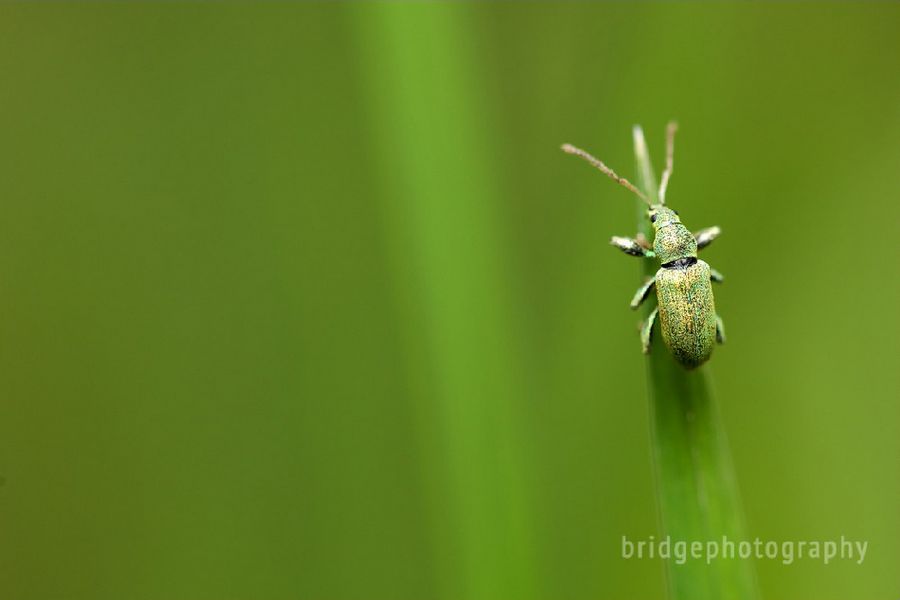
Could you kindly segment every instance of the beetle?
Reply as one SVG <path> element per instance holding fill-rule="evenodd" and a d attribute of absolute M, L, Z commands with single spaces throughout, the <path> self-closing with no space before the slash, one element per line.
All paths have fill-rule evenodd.
<path fill-rule="evenodd" d="M 563 151 L 581 158 L 641 198 L 648 206 L 648 216 L 654 231 L 652 247 L 640 233 L 636 238 L 613 236 L 609 243 L 629 255 L 658 260 L 661 268 L 634 294 L 630 307 L 637 310 L 655 288 L 658 304 L 642 324 L 640 334 L 643 352 L 650 353 L 653 326 L 658 317 L 664 342 L 677 362 L 688 369 L 694 369 L 708 360 L 716 343 L 725 344 L 725 334 L 722 320 L 716 312 L 711 282 L 724 282 L 723 275 L 698 258 L 698 250 L 707 247 L 722 232 L 718 226 L 710 227 L 692 234 L 681 222 L 678 212 L 665 205 L 666 189 L 673 170 L 674 138 L 677 127 L 675 123 L 669 123 L 666 138 L 666 167 L 661 180 L 658 194 L 659 202 L 653 203 L 629 181 L 619 176 L 601 161 L 583 150 L 569 144 L 562 145 Z"/>

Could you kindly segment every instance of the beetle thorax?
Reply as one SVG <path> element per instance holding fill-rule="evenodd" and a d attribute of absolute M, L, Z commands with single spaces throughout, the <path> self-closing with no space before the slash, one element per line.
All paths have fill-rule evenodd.
<path fill-rule="evenodd" d="M 697 257 L 697 243 L 692 233 L 680 222 L 674 222 L 657 229 L 654 241 L 654 251 L 662 265 L 682 258 Z"/>

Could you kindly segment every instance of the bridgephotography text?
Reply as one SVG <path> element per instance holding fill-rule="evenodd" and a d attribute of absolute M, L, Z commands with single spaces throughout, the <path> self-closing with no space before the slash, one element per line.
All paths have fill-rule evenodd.
<path fill-rule="evenodd" d="M 790 565 L 796 560 L 814 560 L 821 561 L 826 565 L 835 560 L 851 560 L 860 565 L 865 559 L 869 541 L 848 540 L 842 535 L 839 540 L 798 540 L 780 541 L 755 539 L 751 540 L 732 540 L 725 536 L 720 539 L 701 541 L 673 540 L 668 536 L 659 540 L 652 536 L 645 540 L 631 540 L 623 534 L 621 545 L 621 555 L 623 559 L 655 559 L 674 560 L 675 564 L 683 565 L 689 560 L 701 560 L 709 564 L 714 560 L 729 559 L 762 559 L 779 560 L 786 565 Z"/>

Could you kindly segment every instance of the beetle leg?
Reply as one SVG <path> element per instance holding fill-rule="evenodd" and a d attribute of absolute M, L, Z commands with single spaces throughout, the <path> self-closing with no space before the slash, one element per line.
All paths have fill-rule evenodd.
<path fill-rule="evenodd" d="M 706 228 L 695 233 L 694 236 L 697 242 L 698 250 L 707 246 L 717 237 L 721 234 L 721 229 L 717 226 Z"/>
<path fill-rule="evenodd" d="M 726 339 L 723 322 L 720 316 L 716 314 L 716 339 L 719 344 L 725 344 Z"/>
<path fill-rule="evenodd" d="M 618 248 L 628 255 L 635 256 L 652 258 L 656 255 L 650 250 L 641 245 L 637 240 L 625 237 L 613 236 L 610 241 L 610 244 Z"/>
<path fill-rule="evenodd" d="M 724 283 L 724 276 L 718 271 L 714 269 L 710 268 L 710 281 L 718 283 Z"/>
<path fill-rule="evenodd" d="M 653 326 L 658 313 L 658 308 L 654 308 L 644 323 L 641 330 L 641 336 L 642 350 L 644 354 L 650 354 L 650 349 L 651 339 Z"/>
<path fill-rule="evenodd" d="M 655 276 L 642 286 L 642 287 L 638 289 L 633 298 L 630 305 L 631 309 L 637 309 L 647 297 L 655 284 Z"/>

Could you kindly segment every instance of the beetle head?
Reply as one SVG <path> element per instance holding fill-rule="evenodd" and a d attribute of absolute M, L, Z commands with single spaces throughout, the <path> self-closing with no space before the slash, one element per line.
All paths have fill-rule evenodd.
<path fill-rule="evenodd" d="M 648 215 L 655 232 L 674 223 L 680 223 L 680 219 L 677 211 L 660 204 L 650 205 L 648 211 Z"/>

